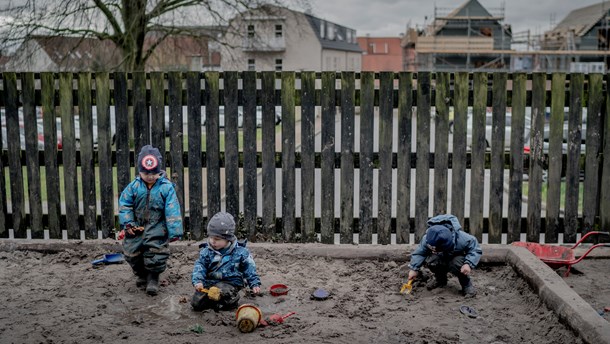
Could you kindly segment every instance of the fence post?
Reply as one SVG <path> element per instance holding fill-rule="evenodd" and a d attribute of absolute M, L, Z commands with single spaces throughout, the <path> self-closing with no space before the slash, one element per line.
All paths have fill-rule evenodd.
<path fill-rule="evenodd" d="M 391 244 L 391 224 L 392 216 L 391 212 L 392 204 L 392 151 L 393 129 L 393 72 L 380 72 L 379 109 L 379 161 L 378 186 L 378 202 L 379 206 L 377 231 L 379 244 Z"/>
<path fill-rule="evenodd" d="M 295 76 L 294 72 L 282 72 L 281 94 L 282 106 L 282 122 L 281 126 L 282 132 L 281 136 L 282 140 L 282 229 L 284 241 L 292 241 L 295 236 L 295 181 L 295 83 Z"/>
<path fill-rule="evenodd" d="M 372 219 L 373 197 L 373 171 L 374 167 L 373 156 L 373 146 L 374 140 L 373 136 L 374 124 L 374 115 L 375 81 L 373 72 L 363 72 L 361 75 L 361 93 L 360 102 L 361 106 L 360 121 L 360 155 L 359 172 L 360 176 L 359 197 L 359 202 L 360 206 L 359 213 L 359 243 L 364 244 L 368 244 L 372 243 L 373 222 Z"/>
<path fill-rule="evenodd" d="M 434 131 L 435 135 L 434 164 L 434 181 L 433 190 L 434 200 L 433 199 L 434 208 L 433 215 L 443 214 L 447 213 L 447 197 L 448 191 L 447 187 L 448 183 L 448 138 L 449 106 L 450 102 L 449 93 L 449 73 L 444 72 L 442 73 L 437 73 L 436 84 L 436 89 L 434 122 L 435 126 Z"/>
<path fill-rule="evenodd" d="M 55 104 L 55 79 L 53 73 L 46 72 L 41 74 L 41 95 L 45 144 L 44 155 L 46 174 L 47 201 L 48 217 L 48 225 L 50 238 L 61 238 L 60 227 L 61 212 L 60 195 L 60 184 L 58 164 L 57 127 Z"/>
<path fill-rule="evenodd" d="M 239 122 L 238 113 L 238 76 L 237 72 L 224 72 L 224 113 L 225 125 L 224 129 L 225 155 L 225 179 L 226 211 L 233 215 L 237 220 L 239 213 L 239 168 L 238 145 L 238 126 Z"/>
<path fill-rule="evenodd" d="M 275 153 L 276 149 L 275 120 L 275 103 L 274 99 L 275 91 L 275 73 L 270 71 L 261 73 L 262 78 L 261 103 L 262 112 L 262 195 L 263 234 L 273 236 L 276 232 L 276 174 Z"/>
<path fill-rule="evenodd" d="M 589 90 L 586 122 L 587 126 L 586 137 L 586 150 L 585 179 L 583 185 L 584 194 L 582 210 L 583 214 L 583 226 L 580 233 L 584 235 L 596 227 L 596 217 L 598 216 L 600 196 L 603 184 L 600 185 L 601 175 L 602 148 L 603 120 L 602 115 L 603 93 L 603 83 L 602 74 L 589 74 Z"/>
<path fill-rule="evenodd" d="M 412 125 L 413 81 L 413 73 L 399 72 L 399 79 L 398 102 L 398 139 L 397 162 L 397 187 L 396 222 L 396 244 L 404 244 L 410 242 L 410 224 L 411 204 L 410 200 L 411 180 L 411 151 Z"/>
<path fill-rule="evenodd" d="M 78 101 L 80 133 L 81 178 L 82 182 L 83 200 L 83 208 L 85 231 L 88 238 L 97 238 L 97 231 L 96 220 L 97 212 L 95 176 L 95 172 L 93 154 L 93 128 L 92 113 L 91 90 L 91 73 L 87 72 L 80 72 L 78 78 L 78 93 L 79 97 Z"/>
<path fill-rule="evenodd" d="M 208 219 L 221 210 L 220 179 L 220 154 L 219 115 L 219 72 L 205 72 L 206 102 L 206 150 L 207 190 L 207 217 Z"/>
<path fill-rule="evenodd" d="M 355 88 L 355 74 L 352 72 L 343 72 L 341 76 L 341 185 L 340 194 L 341 199 L 340 206 L 341 211 L 340 228 L 340 243 L 345 244 L 350 244 L 354 242 L 353 220 L 354 208 L 354 136 L 355 110 L 354 106 Z"/>
<path fill-rule="evenodd" d="M 513 78 L 512 114 L 510 140 L 509 190 L 508 195 L 508 213 L 507 244 L 515 241 L 519 241 L 521 231 L 523 175 L 524 141 L 526 93 L 526 75 L 523 73 L 515 73 Z M 533 105 L 531 111 L 534 120 L 538 118 L 540 109 Z M 534 100 L 539 102 L 539 99 Z"/>
<path fill-rule="evenodd" d="M 22 74 L 22 86 L 23 114 L 25 141 L 28 189 L 30 212 L 30 225 L 32 238 L 43 238 L 42 210 L 41 189 L 40 171 L 38 141 L 37 122 L 35 99 L 35 86 L 34 73 L 29 72 Z"/>
<path fill-rule="evenodd" d="M 541 215 L 542 169 L 544 165 L 543 139 L 544 131 L 545 104 L 546 92 L 546 74 L 542 73 L 536 73 L 533 78 L 532 97 L 532 105 L 531 110 L 532 116 L 531 121 L 532 125 L 530 137 L 530 150 L 528 191 L 527 236 L 527 240 L 538 242 L 540 239 Z M 513 92 L 513 109 L 517 100 L 525 106 L 526 91 L 525 90 L 526 79 L 524 75 L 519 81 L 519 85 L 515 82 L 514 90 L 518 88 L 521 93 Z M 520 240 L 519 232 L 511 236 L 510 224 L 509 231 L 508 243 Z"/>
<path fill-rule="evenodd" d="M 455 72 L 454 95 L 454 116 L 452 128 L 453 139 L 452 162 L 452 183 L 451 206 L 451 212 L 460 222 L 465 229 L 467 227 L 464 220 L 465 214 L 465 198 L 467 157 L 466 150 L 467 123 L 468 119 L 469 74 L 466 72 Z"/>
<path fill-rule="evenodd" d="M 188 128 L 188 162 L 189 188 L 189 212 L 188 227 L 191 233 L 196 240 L 201 240 L 203 236 L 202 228 L 204 228 L 203 217 L 203 199 L 202 195 L 203 189 L 201 153 L 202 149 L 201 96 L 201 80 L 199 72 L 191 71 L 186 73 Z M 219 184 L 218 178 L 215 182 Z"/>
<path fill-rule="evenodd" d="M 416 164 L 415 229 L 415 241 L 418 243 L 426 231 L 429 214 L 429 188 L 430 160 L 429 156 L 430 150 L 430 123 L 431 117 L 430 113 L 431 89 L 431 76 L 430 72 L 419 72 L 417 82 L 418 87 L 417 112 L 417 130 L 416 153 Z"/>
<path fill-rule="evenodd" d="M 112 120 L 110 112 L 109 74 L 106 72 L 101 72 L 96 74 L 95 80 L 98 136 L 98 153 L 100 184 L 101 212 L 101 229 L 104 237 L 108 237 L 109 233 L 115 228 L 114 208 L 114 192 L 107 192 L 107 190 L 114 190 L 113 185 L 112 146 Z"/>
<path fill-rule="evenodd" d="M 76 146 L 74 116 L 73 97 L 73 77 L 72 73 L 66 72 L 60 74 L 59 90 L 62 131 L 62 153 L 64 173 L 64 194 L 66 214 L 66 227 L 70 238 L 80 238 L 79 213 L 77 177 L 76 156 Z"/>
<path fill-rule="evenodd" d="M 582 124 L 582 100 L 584 84 L 584 75 L 581 73 L 575 73 L 571 75 L 570 86 L 570 108 L 568 120 L 568 146 L 566 172 L 565 206 L 564 243 L 571 243 L 575 242 L 579 224 L 578 219 L 579 190 L 580 166 L 581 126 Z"/>
<path fill-rule="evenodd" d="M 316 80 L 314 72 L 303 72 L 301 75 L 301 193 L 302 197 L 301 204 L 301 242 L 307 242 L 312 241 L 315 237 L 315 200 L 314 196 L 315 176 L 315 152 L 314 148 L 315 138 L 315 125 L 316 121 L 315 114 L 315 82 Z"/>
<path fill-rule="evenodd" d="M 322 114 L 321 153 L 322 157 L 321 174 L 321 243 L 334 244 L 334 227 L 335 211 L 334 186 L 335 180 L 334 176 L 335 164 L 335 117 L 336 113 L 335 94 L 335 86 L 336 76 L 335 72 L 322 72 L 322 85 L 321 98 Z"/>
<path fill-rule="evenodd" d="M 481 243 L 483 231 L 483 213 L 484 191 L 485 159 L 486 142 L 485 139 L 486 114 L 487 96 L 487 88 L 488 77 L 487 73 L 478 72 L 474 74 L 473 87 L 474 87 L 473 94 L 474 98 L 471 128 L 472 128 L 471 143 L 471 188 L 470 193 L 471 197 L 470 204 L 470 214 L 469 233 L 475 236 Z"/>
<path fill-rule="evenodd" d="M 504 155 L 505 149 L 504 145 L 505 139 L 506 115 L 506 91 L 507 73 L 493 72 L 492 121 L 491 164 L 490 178 L 489 207 L 489 243 L 500 243 L 503 224 L 504 178 Z"/>
<path fill-rule="evenodd" d="M 245 225 L 249 238 L 254 239 L 257 231 L 257 199 L 258 195 L 257 182 L 257 165 L 256 112 L 256 72 L 252 71 L 243 72 L 243 93 L 244 111 L 243 126 L 243 152 L 244 160 L 243 164 L 244 192 L 244 217 Z"/>

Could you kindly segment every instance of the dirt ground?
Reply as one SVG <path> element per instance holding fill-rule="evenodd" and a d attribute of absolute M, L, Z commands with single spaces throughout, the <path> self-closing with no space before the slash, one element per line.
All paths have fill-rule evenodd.
<path fill-rule="evenodd" d="M 257 328 L 253 333 L 242 334 L 236 329 L 235 312 L 192 311 L 188 302 L 193 292 L 189 277 L 199 250 L 188 246 L 172 255 L 168 270 L 161 275 L 162 287 L 158 296 L 152 297 L 135 287 L 135 279 L 128 265 L 122 264 L 93 267 L 90 262 L 105 253 L 101 248 L 82 247 L 44 253 L 31 251 L 0 252 L 0 343 L 199 343 L 208 341 L 234 343 L 435 343 L 583 343 L 576 334 L 559 321 L 557 316 L 545 306 L 522 279 L 509 266 L 482 266 L 474 272 L 474 282 L 480 293 L 474 298 L 466 299 L 460 295 L 457 279 L 450 278 L 448 288 L 429 291 L 416 283 L 412 295 L 398 294 L 406 272 L 405 262 L 385 259 L 334 259 L 310 255 L 305 247 L 253 250 L 265 292 L 274 283 L 285 283 L 291 288 L 287 296 L 273 297 L 267 291 L 263 296 L 251 297 L 244 294 L 240 303 L 255 303 L 265 314 L 296 312 L 281 325 Z M 581 274 L 571 274 L 570 279 L 579 293 L 592 283 L 588 278 L 603 269 L 608 272 L 608 262 L 582 264 Z M 310 294 L 318 287 L 331 291 L 331 297 L 324 301 L 311 300 Z M 589 293 L 610 295 L 608 283 L 600 282 Z M 471 318 L 459 312 L 460 305 L 470 306 L 478 312 L 478 318 Z M 606 305 L 607 299 L 595 307 Z"/>
<path fill-rule="evenodd" d="M 604 312 L 605 307 L 610 309 L 610 259 L 586 259 L 572 266 L 570 274 L 567 277 L 562 274 L 564 280 L 569 286 L 595 309 L 599 312 L 601 316 L 610 322 L 610 312 Z M 558 270 L 558 272 L 565 272 L 565 270 Z"/>

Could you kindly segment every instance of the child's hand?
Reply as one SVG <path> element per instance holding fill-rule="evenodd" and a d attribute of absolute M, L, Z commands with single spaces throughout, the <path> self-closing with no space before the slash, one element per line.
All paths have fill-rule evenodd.
<path fill-rule="evenodd" d="M 198 283 L 194 285 L 194 288 L 197 290 L 195 291 L 199 291 L 203 289 L 204 287 L 202 283 Z"/>
<path fill-rule="evenodd" d="M 261 293 L 261 289 L 260 286 L 256 286 L 252 288 L 252 292 L 255 294 L 259 294 Z"/>
<path fill-rule="evenodd" d="M 415 279 L 418 274 L 418 272 L 414 270 L 409 270 L 408 276 L 408 280 L 412 280 Z"/>
<path fill-rule="evenodd" d="M 465 275 L 469 275 L 471 271 L 471 269 L 470 265 L 466 263 L 461 268 L 460 272 Z"/>

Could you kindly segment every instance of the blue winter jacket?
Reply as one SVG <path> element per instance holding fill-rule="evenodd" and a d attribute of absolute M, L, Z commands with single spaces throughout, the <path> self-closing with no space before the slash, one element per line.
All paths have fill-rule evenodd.
<path fill-rule="evenodd" d="M 222 281 L 238 287 L 244 287 L 244 277 L 250 288 L 260 286 L 261 282 L 256 270 L 256 265 L 249 251 L 244 245 L 239 243 L 235 239 L 230 246 L 219 251 L 214 250 L 211 246 L 206 243 L 202 245 L 203 249 L 200 252 L 200 257 L 195 263 L 192 275 L 192 284 L 202 283 L 204 287 L 208 288 Z"/>
<path fill-rule="evenodd" d="M 482 254 L 482 251 L 476 238 L 469 234 L 462 231 L 462 228 L 458 220 L 455 216 L 448 214 L 435 216 L 427 221 L 428 227 L 435 225 L 444 225 L 452 231 L 454 243 L 454 247 L 452 252 L 446 252 L 441 254 L 447 254 L 453 256 L 463 255 L 465 258 L 465 263 L 469 264 L 474 269 L 478 264 Z M 411 254 L 411 260 L 409 266 L 410 270 L 418 271 L 423 264 L 426 258 L 433 253 L 427 246 L 426 235 L 424 235 L 416 249 Z"/>
<path fill-rule="evenodd" d="M 122 229 L 129 225 L 136 227 L 144 225 L 145 231 L 155 232 L 156 235 L 165 233 L 169 240 L 182 237 L 183 233 L 182 220 L 180 205 L 174 187 L 173 183 L 164 176 L 158 179 L 150 190 L 144 181 L 139 176 L 124 188 L 119 200 L 119 219 Z"/>

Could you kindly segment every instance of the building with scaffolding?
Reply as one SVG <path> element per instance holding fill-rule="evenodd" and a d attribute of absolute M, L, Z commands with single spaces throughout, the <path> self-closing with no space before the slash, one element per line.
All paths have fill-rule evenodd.
<path fill-rule="evenodd" d="M 551 30 L 544 33 L 539 42 L 541 50 L 532 56 L 534 70 L 538 70 L 550 72 L 556 71 L 565 72 L 577 72 L 590 73 L 594 72 L 605 73 L 608 69 L 608 60 L 610 49 L 610 26 L 609 20 L 610 2 L 603 2 L 573 10 Z"/>
<path fill-rule="evenodd" d="M 512 33 L 510 25 L 504 24 L 504 7 L 489 11 L 476 0 L 469 0 L 456 9 L 446 9 L 435 7 L 433 22 L 421 31 L 407 27 L 407 32 L 403 37 L 402 46 L 405 51 L 403 55 L 403 65 L 405 70 L 412 71 L 422 71 L 433 70 L 438 71 L 481 70 L 509 70 L 510 66 Z"/>

